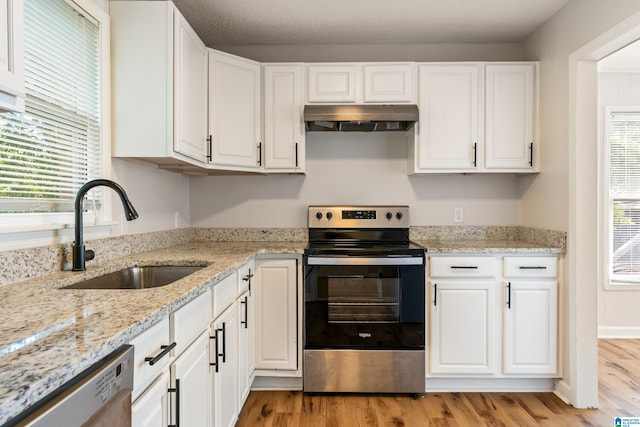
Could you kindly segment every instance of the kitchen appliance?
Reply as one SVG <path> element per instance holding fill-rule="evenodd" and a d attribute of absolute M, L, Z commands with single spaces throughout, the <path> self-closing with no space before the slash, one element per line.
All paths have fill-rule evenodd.
<path fill-rule="evenodd" d="M 303 388 L 305 392 L 371 392 L 416 394 L 425 392 L 425 250 L 409 241 L 409 208 L 405 206 L 310 206 L 308 210 L 309 244 L 303 255 L 305 304 L 304 311 Z"/>
<path fill-rule="evenodd" d="M 347 104 L 343 105 L 321 104 L 311 104 L 304 107 L 304 117 L 306 131 L 358 131 L 362 132 L 379 131 L 409 131 L 418 119 L 418 109 L 417 105 L 402 104 L 398 105 L 387 105 L 371 104 L 359 105 Z"/>
<path fill-rule="evenodd" d="M 133 365 L 134 350 L 133 346 L 125 345 L 91 367 L 61 388 L 52 395 L 14 419 L 9 421 L 1 427 L 18 426 L 41 427 L 64 426 L 108 427 L 131 427 L 131 395 L 133 387 Z"/>

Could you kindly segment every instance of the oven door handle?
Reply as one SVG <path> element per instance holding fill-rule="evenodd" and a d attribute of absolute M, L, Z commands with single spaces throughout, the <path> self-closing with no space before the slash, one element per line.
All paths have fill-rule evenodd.
<path fill-rule="evenodd" d="M 377 266 L 412 265 L 424 265 L 424 257 L 362 257 L 358 256 L 348 257 L 329 257 L 307 256 L 307 265 L 360 265 Z"/>

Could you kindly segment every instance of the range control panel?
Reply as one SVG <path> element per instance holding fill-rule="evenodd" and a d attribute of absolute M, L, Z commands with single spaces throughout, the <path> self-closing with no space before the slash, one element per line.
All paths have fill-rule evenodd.
<path fill-rule="evenodd" d="M 409 228 L 409 206 L 309 206 L 308 217 L 308 222 L 309 228 Z"/>

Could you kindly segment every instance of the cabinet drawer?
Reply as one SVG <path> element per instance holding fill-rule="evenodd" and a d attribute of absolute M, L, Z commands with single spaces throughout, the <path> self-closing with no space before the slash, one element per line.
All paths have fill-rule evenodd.
<path fill-rule="evenodd" d="M 250 291 L 252 286 L 253 276 L 255 273 L 255 265 L 254 260 L 251 260 L 238 269 L 238 290 L 237 295 L 240 295 L 248 290 Z"/>
<path fill-rule="evenodd" d="M 209 290 L 171 314 L 172 338 L 177 343 L 176 348 L 176 357 L 193 342 L 201 332 L 207 328 L 211 319 L 211 296 Z"/>
<path fill-rule="evenodd" d="M 169 319 L 165 318 L 160 321 L 131 340 L 130 344 L 134 346 L 134 386 L 132 400 L 142 393 L 146 388 L 162 371 L 169 363 L 172 359 L 171 354 L 168 353 L 161 357 L 151 366 L 144 358 L 157 358 L 163 351 L 163 346 L 168 346 L 170 343 Z"/>
<path fill-rule="evenodd" d="M 238 294 L 237 273 L 234 271 L 233 273 L 213 286 L 213 319 L 217 318 L 224 310 L 232 304 Z"/>
<path fill-rule="evenodd" d="M 553 256 L 549 256 L 547 257 L 504 257 L 504 277 L 557 277 L 557 257 Z"/>
<path fill-rule="evenodd" d="M 457 257 L 430 257 L 430 277 L 495 277 L 495 257 Z"/>

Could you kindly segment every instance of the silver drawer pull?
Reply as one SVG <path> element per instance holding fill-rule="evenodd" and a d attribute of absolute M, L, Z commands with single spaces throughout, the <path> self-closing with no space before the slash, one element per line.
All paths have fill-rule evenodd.
<path fill-rule="evenodd" d="M 545 266 L 519 266 L 519 269 L 524 270 L 544 270 L 548 268 Z"/>

